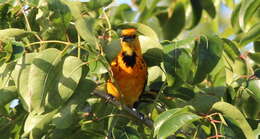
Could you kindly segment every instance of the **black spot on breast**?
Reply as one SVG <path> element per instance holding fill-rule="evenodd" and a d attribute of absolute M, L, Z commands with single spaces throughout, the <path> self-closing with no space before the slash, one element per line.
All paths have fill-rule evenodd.
<path fill-rule="evenodd" d="M 131 55 L 127 55 L 124 51 L 123 53 L 123 60 L 127 67 L 130 67 L 128 66 L 133 67 L 136 63 L 136 53 L 135 52 Z"/>

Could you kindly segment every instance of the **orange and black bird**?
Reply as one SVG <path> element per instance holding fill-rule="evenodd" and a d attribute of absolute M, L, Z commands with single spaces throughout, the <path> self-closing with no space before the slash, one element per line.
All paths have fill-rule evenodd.
<path fill-rule="evenodd" d="M 138 38 L 137 31 L 135 28 L 126 28 L 128 29 L 123 29 L 121 32 L 121 50 L 120 52 L 115 59 L 111 62 L 111 66 L 116 85 L 111 82 L 111 80 L 108 80 L 106 86 L 107 92 L 118 100 L 121 99 L 123 103 L 130 107 L 135 107 L 134 105 L 138 100 L 140 96 L 144 90 L 147 80 L 148 73 L 147 70 L 147 66 L 144 60 L 142 55 L 140 43 Z"/>

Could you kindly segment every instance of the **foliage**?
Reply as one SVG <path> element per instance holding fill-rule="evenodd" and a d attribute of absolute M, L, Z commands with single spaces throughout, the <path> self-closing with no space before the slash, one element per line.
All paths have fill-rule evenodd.
<path fill-rule="evenodd" d="M 117 4 L 111 0 L 90 0 L 86 2 L 63 0 L 8 0 L 0 2 L 0 126 L 1 138 L 56 138 L 158 138 L 246 138 L 251 139 L 260 137 L 260 35 L 260 0 L 243 0 L 234 2 L 229 0 L 138 0 L 133 0 L 131 5 L 125 4 Z M 138 29 L 143 53 L 146 62 L 149 67 L 149 77 L 146 92 L 156 92 L 155 99 L 150 103 L 141 103 L 137 110 L 153 121 L 154 128 L 147 127 L 142 120 L 138 119 L 119 107 L 114 106 L 97 96 L 93 95 L 93 90 L 100 90 L 104 92 L 104 85 L 111 73 L 109 64 L 120 50 L 119 37 L 119 30 L 126 27 L 134 27 Z M 223 6 L 233 11 L 229 20 L 223 11 Z M 19 103 L 14 104 L 19 99 Z"/>

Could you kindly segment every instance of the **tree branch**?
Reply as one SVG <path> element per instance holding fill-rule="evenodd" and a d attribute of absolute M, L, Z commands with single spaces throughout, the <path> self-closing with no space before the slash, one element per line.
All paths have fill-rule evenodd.
<path fill-rule="evenodd" d="M 93 94 L 106 100 L 110 103 L 118 107 L 122 107 L 122 109 L 126 111 L 131 115 L 143 123 L 148 127 L 152 129 L 153 129 L 153 121 L 151 119 L 144 117 L 138 112 L 133 110 L 125 105 L 120 104 L 120 102 L 119 101 L 110 99 L 112 97 L 110 96 L 105 92 L 100 90 L 95 90 L 94 89 Z"/>

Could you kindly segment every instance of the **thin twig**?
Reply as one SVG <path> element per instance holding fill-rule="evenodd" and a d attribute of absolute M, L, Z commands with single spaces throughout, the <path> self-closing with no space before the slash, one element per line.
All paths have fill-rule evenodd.
<path fill-rule="evenodd" d="M 51 40 L 47 41 L 43 41 L 31 43 L 26 45 L 26 47 L 27 47 L 38 44 L 51 43 L 58 43 L 66 45 L 73 45 L 73 43 L 61 41 L 55 40 Z"/>
<path fill-rule="evenodd" d="M 98 90 L 94 90 L 93 93 L 93 94 L 106 100 L 110 103 L 116 106 L 120 107 L 134 117 L 143 123 L 150 128 L 153 129 L 153 124 L 152 120 L 148 119 L 149 118 L 144 118 L 140 113 L 131 109 L 125 105 L 122 104 L 118 101 L 110 99 L 110 96 L 106 93 L 103 91 Z"/>

